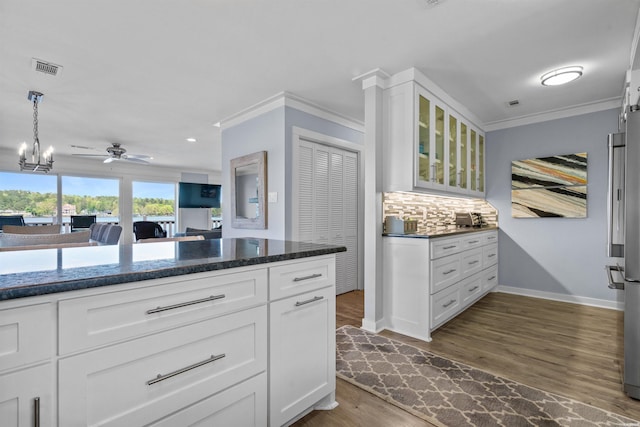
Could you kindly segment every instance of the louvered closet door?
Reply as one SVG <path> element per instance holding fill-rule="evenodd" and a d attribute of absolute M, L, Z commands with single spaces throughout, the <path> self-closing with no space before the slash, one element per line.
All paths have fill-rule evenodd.
<path fill-rule="evenodd" d="M 344 245 L 348 251 L 336 255 L 336 277 L 338 294 L 357 289 L 358 283 L 358 219 L 357 214 L 358 192 L 358 161 L 357 154 L 348 151 L 300 140 L 298 148 L 297 201 L 298 215 L 297 240 Z"/>

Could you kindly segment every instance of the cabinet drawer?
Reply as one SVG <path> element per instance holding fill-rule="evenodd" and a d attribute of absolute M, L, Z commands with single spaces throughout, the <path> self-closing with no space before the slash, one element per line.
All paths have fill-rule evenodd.
<path fill-rule="evenodd" d="M 471 250 L 463 252 L 461 256 L 461 262 L 462 276 L 467 277 L 478 272 L 482 270 L 483 264 L 483 252 L 481 247 L 477 249 Z"/>
<path fill-rule="evenodd" d="M 50 358 L 54 355 L 54 341 L 56 324 L 54 306 L 50 303 L 45 303 L 21 307 L 0 310 L 0 371 L 19 367 Z"/>
<path fill-rule="evenodd" d="M 431 261 L 430 272 L 431 293 L 434 294 L 458 281 L 462 278 L 461 258 L 461 254 L 455 254 L 446 257 Z"/>
<path fill-rule="evenodd" d="M 157 422 L 153 422 L 148 426 L 157 427 L 196 426 L 235 426 L 252 427 L 267 426 L 267 374 L 263 373 L 229 389 L 205 399 Z"/>
<path fill-rule="evenodd" d="M 430 249 L 431 259 L 436 259 L 462 251 L 462 245 L 461 238 L 457 237 L 451 238 L 442 238 L 430 239 Z"/>
<path fill-rule="evenodd" d="M 498 266 L 496 265 L 489 268 L 482 273 L 483 281 L 483 292 L 486 292 L 494 288 L 498 283 Z"/>
<path fill-rule="evenodd" d="M 469 305 L 479 298 L 483 291 L 483 274 L 481 273 L 475 275 L 472 277 L 465 280 L 462 284 L 462 305 L 465 307 Z"/>
<path fill-rule="evenodd" d="M 484 234 L 484 245 L 488 244 L 497 243 L 498 239 L 498 232 L 496 231 L 490 231 L 482 234 Z"/>
<path fill-rule="evenodd" d="M 490 244 L 490 245 L 483 247 L 483 268 L 491 266 L 498 262 L 498 244 Z"/>
<path fill-rule="evenodd" d="M 59 413 L 60 425 L 69 426 L 83 425 L 124 426 L 145 425 L 177 411 L 193 403 L 266 370 L 267 360 L 267 312 L 266 305 L 221 317 L 211 319 L 59 360 Z"/>
<path fill-rule="evenodd" d="M 265 304 L 267 300 L 267 269 L 261 269 L 229 274 L 217 274 L 205 273 L 188 276 L 180 276 L 180 281 L 163 279 L 149 281 L 150 285 L 135 289 L 64 300 L 59 302 L 59 350 L 62 355 L 155 332 L 191 322 L 261 304 Z"/>
<path fill-rule="evenodd" d="M 458 283 L 434 295 L 431 300 L 431 329 L 434 329 L 456 314 L 461 308 L 461 284 Z"/>
<path fill-rule="evenodd" d="M 269 284 L 270 300 L 275 300 L 325 287 L 335 285 L 335 256 L 317 258 L 307 261 L 288 262 L 269 268 Z"/>
<path fill-rule="evenodd" d="M 472 249 L 478 247 L 480 247 L 485 244 L 485 236 L 481 233 L 472 233 L 469 235 L 467 235 L 462 238 L 462 248 L 465 250 Z"/>

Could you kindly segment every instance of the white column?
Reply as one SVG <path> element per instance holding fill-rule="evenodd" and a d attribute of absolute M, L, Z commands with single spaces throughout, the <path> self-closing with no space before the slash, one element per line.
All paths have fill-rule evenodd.
<path fill-rule="evenodd" d="M 362 81 L 365 98 L 364 201 L 364 317 L 362 321 L 362 329 L 377 332 L 384 328 L 382 268 L 382 167 L 383 163 L 382 154 L 383 129 L 383 90 L 389 75 L 379 68 L 354 79 Z"/>

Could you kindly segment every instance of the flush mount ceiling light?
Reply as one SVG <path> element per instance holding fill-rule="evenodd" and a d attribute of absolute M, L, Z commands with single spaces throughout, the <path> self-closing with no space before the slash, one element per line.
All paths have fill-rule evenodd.
<path fill-rule="evenodd" d="M 27 146 L 26 142 L 23 142 L 19 149 L 19 163 L 21 171 L 40 172 L 46 173 L 52 170 L 53 162 L 53 148 L 51 147 L 43 153 L 41 153 L 40 144 L 38 133 L 38 103 L 42 100 L 43 94 L 35 91 L 29 91 L 28 95 L 28 99 L 33 102 L 33 145 L 31 157 L 31 161 L 28 163 L 26 155 Z"/>
<path fill-rule="evenodd" d="M 557 69 L 544 74 L 541 77 L 541 84 L 545 86 L 553 86 L 565 84 L 577 79 L 582 75 L 583 69 L 581 66 L 570 66 Z"/>

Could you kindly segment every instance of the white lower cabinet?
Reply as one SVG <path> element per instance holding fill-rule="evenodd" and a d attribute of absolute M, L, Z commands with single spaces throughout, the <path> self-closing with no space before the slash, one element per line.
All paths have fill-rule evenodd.
<path fill-rule="evenodd" d="M 45 427 L 53 425 L 54 391 L 53 372 L 51 362 L 43 365 L 6 373 L 0 375 L 0 424 L 4 427 L 27 427 L 40 426 Z"/>
<path fill-rule="evenodd" d="M 335 391 L 335 286 L 326 286 L 326 282 L 319 281 L 320 285 L 325 287 L 275 301 L 270 303 L 270 361 L 269 365 L 270 383 L 269 387 L 270 401 L 270 425 L 274 427 L 288 424 L 323 399 Z M 330 262 L 330 272 L 334 269 Z M 299 277 L 310 277 L 304 274 Z"/>
<path fill-rule="evenodd" d="M 431 341 L 431 332 L 453 318 L 488 292 L 497 285 L 498 259 L 497 230 L 490 230 L 446 237 L 423 239 L 411 237 L 383 237 L 384 266 L 385 326 L 390 330 L 427 341 Z"/>

